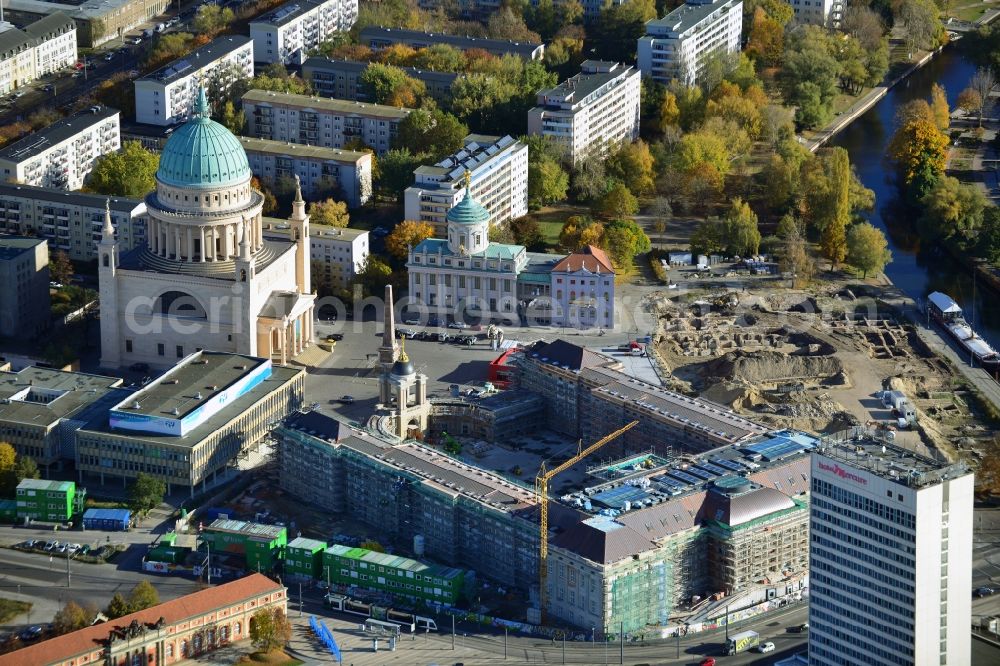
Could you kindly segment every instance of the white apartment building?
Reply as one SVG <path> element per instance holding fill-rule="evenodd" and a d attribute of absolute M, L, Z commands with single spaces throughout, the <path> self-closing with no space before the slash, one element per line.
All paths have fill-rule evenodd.
<path fill-rule="evenodd" d="M 581 65 L 582 71 L 551 89 L 540 91 L 537 96 L 537 106 L 528 111 L 528 132 L 550 137 L 574 163 L 590 156 L 594 150 L 604 152 L 609 145 L 637 140 L 639 133 L 640 111 L 640 73 L 635 68 L 612 62 L 588 60 Z"/>
<path fill-rule="evenodd" d="M 310 223 L 310 263 L 312 284 L 315 288 L 319 283 L 326 282 L 339 289 L 349 289 L 354 278 L 362 268 L 364 262 L 370 251 L 369 232 L 362 229 L 342 228 Z M 263 218 L 267 227 L 266 234 L 290 238 L 290 226 L 287 221 L 274 218 Z"/>
<path fill-rule="evenodd" d="M 526 215 L 528 211 L 528 146 L 508 136 L 501 137 L 471 134 L 465 138 L 462 150 L 431 166 L 420 166 L 414 172 L 415 184 L 404 191 L 404 219 L 422 221 L 434 225 L 436 237 L 444 237 L 447 231 L 446 215 L 465 195 L 465 172 L 469 170 L 471 177 L 471 192 L 490 213 L 492 223 L 497 224 Z"/>
<path fill-rule="evenodd" d="M 411 113 L 411 109 L 341 100 L 255 90 L 250 90 L 241 98 L 247 121 L 246 134 L 258 138 L 332 148 L 344 148 L 348 142 L 358 139 L 381 155 L 391 148 L 401 120 Z"/>
<path fill-rule="evenodd" d="M 307 53 L 337 32 L 345 32 L 353 26 L 358 17 L 358 0 L 293 0 L 250 23 L 250 35 L 254 44 L 254 54 L 256 61 L 266 63 L 302 64 Z"/>
<path fill-rule="evenodd" d="M 811 666 L 826 666 L 854 664 L 908 666 L 965 665 L 971 663 L 970 642 L 972 567 L 973 473 L 962 463 L 951 464 L 934 460 L 877 438 L 858 426 L 824 442 L 813 452 L 811 465 L 809 638 L 808 653 Z"/>
<path fill-rule="evenodd" d="M 552 310 L 552 324 L 584 329 L 595 328 L 614 329 L 614 317 L 615 271 L 612 263 L 604 250 L 594 246 L 589 245 L 565 257 L 551 269 L 550 303 Z"/>
<path fill-rule="evenodd" d="M 637 51 L 638 66 L 643 76 L 665 84 L 675 79 L 692 86 L 697 82 L 708 56 L 718 53 L 735 53 L 739 51 L 743 16 L 742 0 L 689 0 L 685 4 L 672 11 L 663 18 L 650 20 L 646 24 L 646 34 L 638 40 Z"/>
<path fill-rule="evenodd" d="M 197 98 L 199 85 L 204 85 L 212 92 L 229 90 L 236 81 L 253 78 L 254 72 L 253 41 L 248 37 L 227 35 L 217 38 L 182 58 L 174 61 L 147 75 L 134 81 L 136 108 L 136 122 L 164 126 L 185 121 L 192 112 Z"/>
<path fill-rule="evenodd" d="M 372 196 L 372 157 L 370 153 L 312 146 L 245 137 L 240 137 L 240 141 L 247 155 L 252 172 L 271 188 L 278 179 L 299 177 L 304 197 L 317 198 L 317 191 L 329 189 L 332 183 L 339 191 L 336 199 L 345 201 L 351 209 L 364 205 Z"/>
<path fill-rule="evenodd" d="M 841 14 L 846 3 L 842 0 L 789 0 L 793 10 L 795 20 L 799 23 L 809 24 L 826 25 L 829 19 L 839 20 Z"/>
<path fill-rule="evenodd" d="M 18 235 L 27 234 L 47 239 L 52 253 L 62 249 L 74 261 L 91 261 L 97 259 L 97 247 L 107 206 L 109 207 L 118 243 L 122 251 L 129 251 L 144 244 L 146 237 L 146 204 L 141 200 L 115 197 L 9 183 L 0 183 L 0 232 Z"/>
<path fill-rule="evenodd" d="M 74 64 L 77 59 L 77 35 L 75 22 L 63 12 L 55 12 L 28 25 L 23 31 L 11 27 L 0 33 L 0 94 L 5 94 L 36 79 Z"/>
<path fill-rule="evenodd" d="M 121 149 L 119 110 L 101 106 L 93 106 L 46 127 L 0 149 L 0 171 L 3 181 L 69 190 L 77 190 L 81 188 L 95 161 L 100 156 Z"/>

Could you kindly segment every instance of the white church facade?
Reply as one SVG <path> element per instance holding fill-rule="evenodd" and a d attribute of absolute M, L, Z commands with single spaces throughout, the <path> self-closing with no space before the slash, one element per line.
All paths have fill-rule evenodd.
<path fill-rule="evenodd" d="M 173 133 L 164 147 L 156 177 L 156 190 L 145 197 L 149 216 L 146 245 L 121 254 L 108 216 L 98 248 L 101 313 L 101 365 L 107 369 L 144 363 L 155 368 L 168 368 L 187 355 L 203 349 L 269 358 L 283 365 L 312 343 L 314 296 L 311 291 L 309 268 L 309 219 L 299 190 L 290 216 L 291 240 L 264 238 L 262 219 L 263 195 L 250 186 L 252 175 L 245 151 L 236 137 L 223 126 L 211 120 L 204 89 L 199 94 L 195 116 Z"/>

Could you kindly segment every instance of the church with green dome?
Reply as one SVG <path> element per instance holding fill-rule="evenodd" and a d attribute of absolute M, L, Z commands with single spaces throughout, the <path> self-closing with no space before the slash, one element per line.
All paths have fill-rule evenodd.
<path fill-rule="evenodd" d="M 489 211 L 472 196 L 467 171 L 464 197 L 446 213 L 447 238 L 429 238 L 411 248 L 408 255 L 409 310 L 464 321 L 498 321 L 504 323 L 610 329 L 614 327 L 614 269 L 603 250 L 589 247 L 568 256 L 529 252 L 521 245 L 490 242 L 491 217 Z"/>
<path fill-rule="evenodd" d="M 289 222 L 292 234 L 290 242 L 264 238 L 262 212 L 264 196 L 251 185 L 252 174 L 243 145 L 227 128 L 212 120 L 204 88 L 200 90 L 193 116 L 170 136 L 161 153 L 155 190 L 144 197 L 148 213 L 146 245 L 121 254 L 110 222 L 106 223 L 98 249 L 101 311 L 101 366 L 109 369 L 139 364 L 157 368 L 171 367 L 181 358 L 203 349 L 262 357 L 284 364 L 312 344 L 314 299 L 309 276 L 309 219 L 299 190 Z"/>

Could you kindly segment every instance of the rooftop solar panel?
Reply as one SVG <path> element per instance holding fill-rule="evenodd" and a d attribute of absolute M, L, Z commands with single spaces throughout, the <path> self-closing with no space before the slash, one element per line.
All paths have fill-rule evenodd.
<path fill-rule="evenodd" d="M 687 488 L 687 484 L 665 475 L 662 475 L 654 478 L 661 486 L 664 486 L 669 489 L 682 490 Z"/>
<path fill-rule="evenodd" d="M 677 470 L 673 470 L 669 472 L 670 476 L 674 477 L 692 485 L 700 485 L 702 482 L 702 480 L 683 471 Z"/>
<path fill-rule="evenodd" d="M 709 462 L 705 462 L 707 463 L 702 463 L 698 466 L 700 467 L 714 473 L 715 475 L 719 476 L 727 474 L 728 470 L 724 468 L 718 466 Z"/>
<path fill-rule="evenodd" d="M 717 477 L 718 475 L 706 470 L 695 467 L 689 467 L 687 471 L 691 474 L 705 480 L 711 480 Z"/>
<path fill-rule="evenodd" d="M 712 462 L 726 469 L 731 471 L 740 472 L 744 471 L 745 467 L 737 463 L 730 460 L 724 459 L 719 459 Z"/>

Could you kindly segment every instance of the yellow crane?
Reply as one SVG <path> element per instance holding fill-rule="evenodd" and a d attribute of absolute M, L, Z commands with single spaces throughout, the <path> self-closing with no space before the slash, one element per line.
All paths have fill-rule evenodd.
<path fill-rule="evenodd" d="M 535 481 L 535 489 L 539 498 L 540 512 L 540 536 L 539 585 L 540 613 L 544 616 L 547 599 L 547 589 L 548 527 L 548 483 L 551 478 L 574 465 L 592 453 L 637 425 L 639 421 L 635 420 L 607 435 L 584 449 L 581 440 L 578 446 L 577 454 L 550 470 L 546 469 L 544 460 L 542 463 Z"/>

